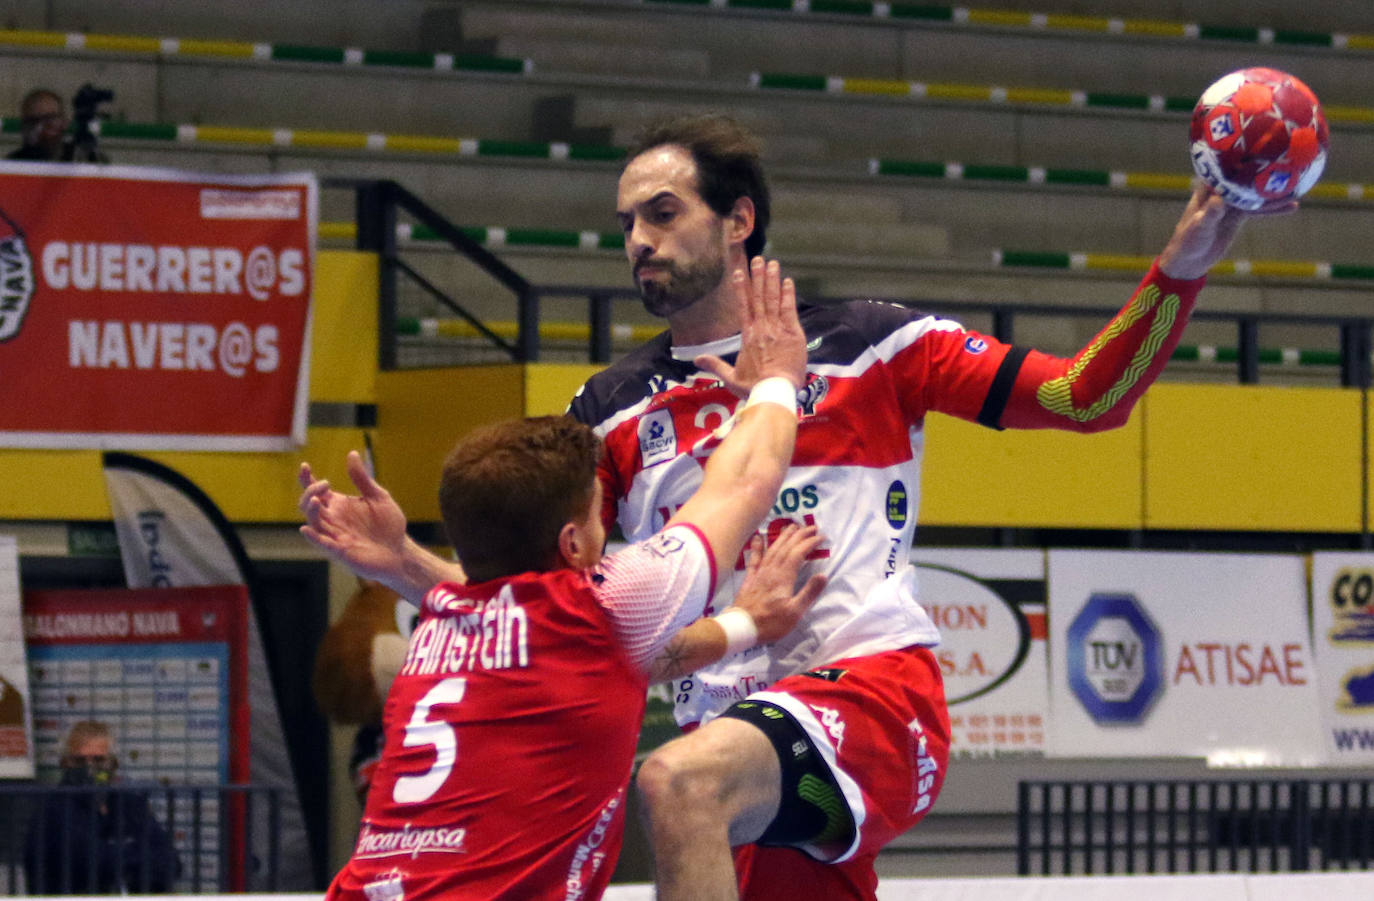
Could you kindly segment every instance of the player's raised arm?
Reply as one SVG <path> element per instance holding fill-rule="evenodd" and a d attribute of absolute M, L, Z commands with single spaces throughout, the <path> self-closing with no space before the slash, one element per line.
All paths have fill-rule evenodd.
<path fill-rule="evenodd" d="M 734 391 L 749 395 L 722 444 L 714 450 L 706 463 L 702 485 L 668 524 L 690 523 L 706 538 L 717 561 L 734 560 L 776 499 L 793 452 L 797 427 L 796 394 L 805 381 L 806 340 L 797 317 L 795 289 L 792 279 L 782 279 L 777 262 L 754 258 L 749 274 L 737 271 L 731 278 L 742 310 L 741 348 L 734 367 L 714 357 L 698 358 L 697 364 L 721 377 Z"/>
<path fill-rule="evenodd" d="M 732 650 L 733 629 L 727 634 L 732 611 L 747 613 L 752 621 L 755 644 L 766 644 L 780 639 L 793 629 L 815 601 L 827 582 L 826 576 L 814 573 L 799 590 L 795 587 L 798 575 L 808 555 L 823 542 L 816 526 L 787 526 L 767 547 L 762 536 L 755 535 L 746 556 L 746 575 L 732 605 L 717 617 L 700 619 L 675 634 L 650 665 L 650 681 L 672 680 L 687 675 L 724 657 Z M 722 625 L 721 616 L 725 616 L 727 625 Z M 746 621 L 743 626 L 747 634 L 749 626 Z"/>
<path fill-rule="evenodd" d="M 1137 401 L 1165 368 L 1186 328 L 1209 269 L 1224 257 L 1243 223 L 1251 216 L 1282 214 L 1297 208 L 1293 201 L 1280 201 L 1246 212 L 1227 205 L 1208 185 L 1198 184 L 1164 248 L 1123 308 L 1080 350 L 1071 357 L 1060 357 L 1023 346 L 1007 346 L 991 337 L 956 331 L 931 329 L 919 348 L 895 354 L 892 365 L 898 384 L 918 386 L 920 390 L 909 399 L 913 419 L 933 409 L 996 428 L 1053 428 L 1084 432 L 1103 431 L 1125 425 Z"/>
<path fill-rule="evenodd" d="M 375 480 L 355 450 L 347 456 L 347 471 L 359 494 L 347 495 L 334 491 L 327 480 L 316 479 L 309 463 L 302 463 L 298 476 L 302 491 L 298 504 L 307 521 L 300 529 L 303 536 L 362 577 L 380 582 L 418 606 L 428 590 L 440 581 L 463 582 L 464 574 L 459 563 L 442 559 L 421 547 L 406 535 L 406 516 L 388 491 Z"/>

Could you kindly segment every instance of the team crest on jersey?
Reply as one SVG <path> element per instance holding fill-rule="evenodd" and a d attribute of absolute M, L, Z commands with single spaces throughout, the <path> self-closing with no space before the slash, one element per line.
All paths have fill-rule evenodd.
<path fill-rule="evenodd" d="M 659 409 L 640 418 L 638 425 L 638 436 L 641 450 L 642 466 L 646 468 L 677 457 L 677 437 L 671 413 L 669 409 Z"/>
<path fill-rule="evenodd" d="M 988 349 L 988 344 L 986 340 L 976 335 L 970 335 L 965 338 L 964 347 L 968 353 L 975 355 L 981 354 Z"/>
<path fill-rule="evenodd" d="M 815 416 L 816 408 L 827 395 L 829 388 L 828 381 L 825 376 L 811 376 L 803 388 L 798 392 L 797 399 L 802 411 L 803 416 Z"/>

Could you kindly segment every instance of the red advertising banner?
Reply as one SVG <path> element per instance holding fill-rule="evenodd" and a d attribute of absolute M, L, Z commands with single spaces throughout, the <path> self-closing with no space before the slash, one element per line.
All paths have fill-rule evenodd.
<path fill-rule="evenodd" d="M 0 408 L 0 447 L 281 451 L 304 442 L 317 193 L 314 175 L 231 176 L 112 166 L 67 165 L 0 163 L 0 375 L 8 398 Z"/>

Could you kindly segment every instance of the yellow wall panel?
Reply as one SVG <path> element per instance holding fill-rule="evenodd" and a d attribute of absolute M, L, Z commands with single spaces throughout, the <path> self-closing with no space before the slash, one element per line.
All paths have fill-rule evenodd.
<path fill-rule="evenodd" d="M 1162 384 L 1150 389 L 1146 438 L 1146 527 L 1164 529 L 1270 530 L 1287 531 L 1354 531 L 1360 529 L 1361 449 L 1360 392 L 1346 389 L 1220 385 L 1215 386 Z"/>
<path fill-rule="evenodd" d="M 321 251 L 317 256 L 315 273 L 311 352 L 310 400 L 320 401 L 369 403 L 374 401 L 378 350 L 377 298 L 378 284 L 378 259 L 375 254 L 343 251 Z"/>
<path fill-rule="evenodd" d="M 244 522 L 290 522 L 298 519 L 296 474 L 301 460 L 309 460 L 314 465 L 340 461 L 328 477 L 344 479 L 342 460 L 348 449 L 363 447 L 359 429 L 314 428 L 307 430 L 307 444 L 298 451 L 283 453 L 236 453 L 136 452 L 140 455 L 165 464 L 188 478 L 213 499 L 229 520 Z M 0 450 L 0 472 L 6 473 L 7 489 L 0 493 L 0 520 L 108 520 L 111 515 L 102 473 L 100 451 L 62 451 Z"/>
<path fill-rule="evenodd" d="M 374 443 L 379 479 L 386 485 L 413 521 L 438 521 L 437 487 L 443 460 L 459 438 L 478 425 L 522 415 L 524 408 L 524 371 L 518 363 L 500 365 L 395 371 L 378 374 L 378 423 Z"/>
<path fill-rule="evenodd" d="M 99 451 L 72 451 L 0 449 L 0 476 L 4 481 L 4 490 L 0 492 L 0 519 L 30 520 L 109 519 L 110 513 L 101 472 Z"/>
<path fill-rule="evenodd" d="M 558 364 L 536 363 L 526 365 L 525 380 L 526 387 L 525 416 L 561 415 L 577 391 L 586 380 L 604 368 L 604 364 Z"/>
<path fill-rule="evenodd" d="M 932 415 L 926 421 L 926 446 L 919 522 L 926 525 L 1133 529 L 1139 527 L 1142 507 L 1141 470 L 1142 411 L 1139 407 L 1125 427 L 1109 432 L 1087 435 L 1050 430 L 997 431 L 942 415 Z"/>

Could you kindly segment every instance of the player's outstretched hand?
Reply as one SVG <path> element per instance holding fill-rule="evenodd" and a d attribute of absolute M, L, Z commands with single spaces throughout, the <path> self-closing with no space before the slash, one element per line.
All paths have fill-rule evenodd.
<path fill-rule="evenodd" d="M 1299 204 L 1292 200 L 1272 201 L 1254 211 L 1245 211 L 1229 206 L 1207 183 L 1199 182 L 1159 259 L 1160 269 L 1169 277 L 1184 280 L 1200 278 L 1224 257 L 1244 221 L 1251 217 L 1288 214 L 1297 210 Z"/>
<path fill-rule="evenodd" d="M 816 525 L 800 526 L 789 525 L 765 550 L 763 538 L 755 535 L 746 551 L 746 575 L 733 604 L 751 614 L 758 631 L 758 643 L 768 643 L 780 639 L 793 629 L 810 608 L 825 586 L 828 578 L 821 574 L 813 574 L 799 590 L 795 590 L 799 571 L 807 556 L 821 544 L 823 539 Z"/>
<path fill-rule="evenodd" d="M 791 278 L 782 279 L 777 261 L 765 261 L 762 256 L 751 259 L 749 274 L 740 269 L 732 273 L 732 284 L 741 313 L 741 349 L 733 367 L 716 356 L 702 355 L 694 361 L 697 366 L 719 377 L 733 393 L 744 398 L 758 381 L 775 376 L 786 377 L 798 390 L 805 384 L 806 340 L 797 315 L 795 286 Z"/>
<path fill-rule="evenodd" d="M 403 568 L 403 550 L 406 539 L 406 521 L 404 513 L 385 488 L 373 479 L 358 452 L 351 450 L 346 459 L 347 473 L 360 495 L 347 495 L 334 491 L 327 480 L 316 479 L 308 463 L 302 463 L 297 479 L 303 490 L 298 505 L 307 520 L 300 530 L 303 536 L 363 577 L 389 583 Z"/>

